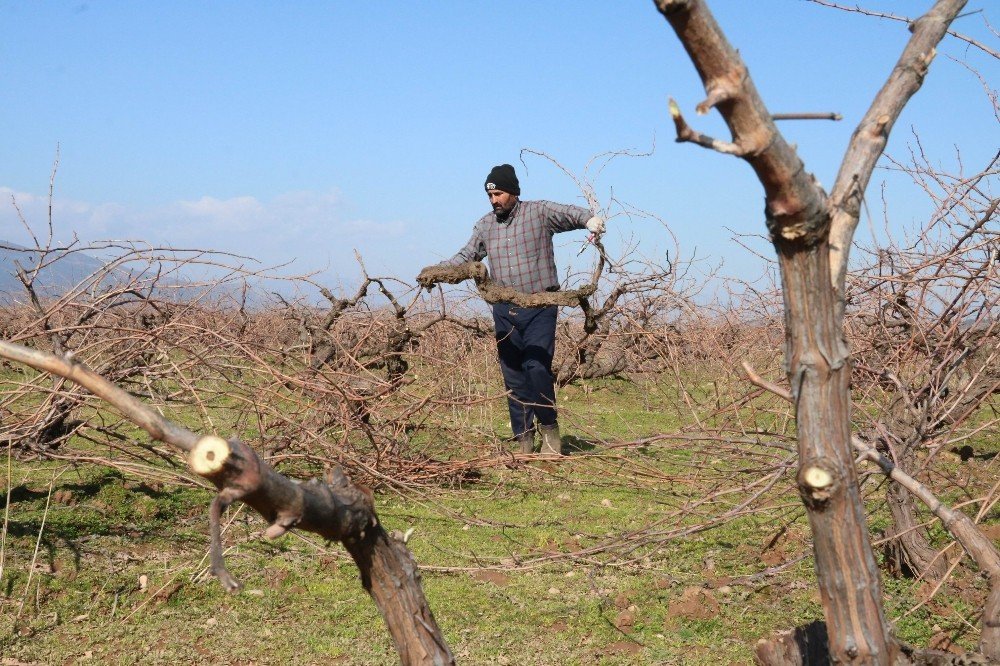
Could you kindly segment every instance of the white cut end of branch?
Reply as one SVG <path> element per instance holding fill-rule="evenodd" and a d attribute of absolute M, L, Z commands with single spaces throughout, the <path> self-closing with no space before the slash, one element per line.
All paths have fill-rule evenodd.
<path fill-rule="evenodd" d="M 220 437 L 212 435 L 201 437 L 189 455 L 189 465 L 194 472 L 202 476 L 209 476 L 216 473 L 221 469 L 231 453 L 228 442 Z"/>
<path fill-rule="evenodd" d="M 782 237 L 786 240 L 792 241 L 800 239 L 806 235 L 805 228 L 801 225 L 790 225 L 781 228 L 779 232 Z"/>
<path fill-rule="evenodd" d="M 821 490 L 830 486 L 833 480 L 832 476 L 829 472 L 822 468 L 813 466 L 805 470 L 803 477 L 804 482 L 812 489 Z"/>
<path fill-rule="evenodd" d="M 937 51 L 935 47 L 931 47 L 931 49 L 926 53 L 921 55 L 921 59 L 924 65 L 925 69 L 928 68 L 936 56 Z"/>
<path fill-rule="evenodd" d="M 670 114 L 672 118 L 676 119 L 681 116 L 681 111 L 678 105 L 674 99 L 670 98 L 668 104 Z"/>

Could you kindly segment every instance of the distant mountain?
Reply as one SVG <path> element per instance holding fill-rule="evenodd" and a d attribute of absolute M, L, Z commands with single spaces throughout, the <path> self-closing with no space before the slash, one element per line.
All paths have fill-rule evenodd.
<path fill-rule="evenodd" d="M 242 296 L 239 282 L 221 282 L 212 286 L 207 277 L 195 279 L 185 270 L 175 271 L 177 263 L 165 262 L 170 275 L 164 275 L 160 264 L 154 260 L 139 260 L 133 263 L 118 264 L 113 270 L 105 271 L 106 262 L 80 251 L 70 252 L 63 251 L 46 257 L 46 267 L 41 270 L 34 283 L 36 294 L 41 297 L 57 297 L 86 280 L 88 290 L 94 287 L 92 278 L 100 278 L 99 290 L 110 289 L 142 281 L 145 289 L 155 282 L 156 286 L 151 293 L 158 298 L 176 301 L 204 298 L 208 291 L 215 297 L 224 297 L 237 302 Z M 28 271 L 36 264 L 40 255 L 38 251 L 0 239 L 0 302 L 23 301 L 27 294 L 17 275 L 17 264 Z"/>
<path fill-rule="evenodd" d="M 101 268 L 105 264 L 98 259 L 79 252 L 72 252 L 60 257 L 41 270 L 36 280 L 36 288 L 43 294 L 59 293 L 75 285 Z M 8 297 L 24 295 L 24 288 L 17 276 L 17 269 L 15 262 L 28 271 L 34 266 L 40 256 L 37 251 L 0 239 L 0 293 Z"/>

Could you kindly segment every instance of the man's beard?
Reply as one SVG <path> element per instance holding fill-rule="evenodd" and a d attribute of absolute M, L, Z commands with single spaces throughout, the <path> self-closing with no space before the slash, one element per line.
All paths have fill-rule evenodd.
<path fill-rule="evenodd" d="M 505 209 L 500 205 L 498 204 L 493 207 L 495 215 L 499 221 L 505 221 L 509 216 L 512 210 L 513 209 Z"/>

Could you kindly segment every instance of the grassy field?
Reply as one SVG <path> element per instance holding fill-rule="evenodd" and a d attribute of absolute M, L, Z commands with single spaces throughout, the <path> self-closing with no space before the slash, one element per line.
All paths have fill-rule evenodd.
<path fill-rule="evenodd" d="M 568 386 L 559 393 L 567 457 L 560 461 L 524 463 L 495 452 L 505 463 L 486 468 L 475 481 L 445 486 L 384 489 L 376 495 L 377 510 L 387 530 L 412 531 L 408 544 L 422 567 L 424 591 L 459 663 L 473 664 L 747 664 L 758 638 L 823 617 L 812 571 L 808 526 L 798 502 L 787 450 L 679 437 L 629 445 L 651 435 L 681 432 L 690 422 L 670 388 L 606 380 Z M 380 616 L 358 581 L 357 570 L 340 546 L 293 533 L 270 543 L 260 536 L 265 524 L 240 505 L 230 509 L 224 536 L 229 567 L 246 587 L 231 597 L 206 573 L 210 490 L 177 473 L 148 473 L 54 460 L 29 462 L 6 459 L 2 480 L 5 502 L 0 603 L 1 664 L 142 663 L 283 664 L 392 664 L 398 661 Z M 928 600 L 930 589 L 917 581 L 886 580 L 886 607 L 902 639 L 917 644 L 976 644 L 975 606 L 983 581 L 958 577 Z M 464 441 L 426 442 L 428 447 L 457 459 L 496 447 L 473 436 Z M 503 406 L 497 400 L 484 411 L 481 431 L 503 430 Z M 869 478 L 874 528 L 886 521 L 877 501 L 879 478 Z M 769 468 L 771 485 L 757 496 Z M 962 464 L 989 466 L 987 458 Z"/>

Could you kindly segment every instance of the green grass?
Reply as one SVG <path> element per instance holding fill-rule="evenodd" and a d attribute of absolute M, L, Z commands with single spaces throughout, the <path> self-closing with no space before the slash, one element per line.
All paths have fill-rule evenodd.
<path fill-rule="evenodd" d="M 291 536 L 272 544 L 256 540 L 260 520 L 236 524 L 242 546 L 229 555 L 229 565 L 248 587 L 240 596 L 225 596 L 213 579 L 192 582 L 204 553 L 206 524 L 200 513 L 210 496 L 197 490 L 178 489 L 162 493 L 155 510 L 148 507 L 149 492 L 111 473 L 86 479 L 73 507 L 49 507 L 42 550 L 31 585 L 26 587 L 28 564 L 44 511 L 46 488 L 30 483 L 16 495 L 4 596 L 4 654 L 44 663 L 70 661 L 89 655 L 101 662 L 254 660 L 258 663 L 317 663 L 341 657 L 348 663 L 393 663 L 395 656 L 380 617 L 358 583 L 355 567 L 334 547 L 315 546 Z M 462 663 L 654 663 L 699 650 L 734 663 L 748 660 L 747 644 L 763 630 L 760 612 L 748 624 L 744 605 L 752 602 L 746 589 L 712 593 L 720 603 L 716 618 L 689 618 L 670 614 L 686 588 L 703 586 L 705 552 L 719 550 L 717 575 L 739 568 L 723 554 L 737 549 L 708 535 L 693 537 L 673 546 L 670 558 L 621 566 L 566 561 L 527 570 L 510 570 L 509 558 L 529 559 L 543 553 L 569 552 L 621 529 L 641 527 L 648 515 L 637 509 L 642 498 L 558 481 L 524 483 L 508 479 L 504 498 L 490 497 L 484 491 L 440 493 L 435 507 L 396 498 L 381 498 L 379 512 L 388 530 L 415 528 L 409 545 L 426 570 L 422 578 L 428 598 L 452 648 Z M 442 517 L 442 508 L 465 513 L 469 522 Z M 807 590 L 800 590 L 798 603 L 809 604 Z M 478 559 L 487 571 L 469 571 Z M 632 618 L 619 629 L 623 612 Z M 777 612 L 771 621 L 780 622 L 786 613 Z M 743 625 L 746 637 L 733 629 Z"/>
<path fill-rule="evenodd" d="M 751 451 L 716 450 L 709 441 L 609 450 L 597 444 L 559 462 L 488 470 L 478 482 L 459 488 L 435 488 L 404 494 L 384 492 L 375 499 L 385 529 L 413 532 L 408 544 L 422 568 L 422 580 L 430 605 L 459 664 L 750 664 L 756 639 L 823 617 L 810 560 L 809 532 L 788 474 L 758 506 L 707 529 L 676 537 L 676 531 L 708 522 L 745 500 L 719 493 L 739 481 Z M 0 655 L 27 663 L 393 664 L 398 661 L 380 616 L 361 586 L 354 566 L 341 547 L 296 533 L 272 542 L 262 539 L 263 522 L 244 508 L 230 508 L 232 523 L 225 536 L 228 566 L 246 588 L 232 597 L 205 575 L 210 491 L 190 485 L 153 482 L 107 468 L 15 460 L 0 498 L 10 501 L 0 582 Z M 631 439 L 680 429 L 686 418 L 669 386 L 651 387 L 603 379 L 560 390 L 564 435 L 584 442 Z M 978 639 L 966 627 L 975 622 L 972 603 L 982 583 L 969 578 L 922 605 L 919 582 L 886 580 L 886 607 L 901 639 L 925 646 L 935 633 L 948 632 L 968 648 Z M 503 434 L 504 408 L 492 404 L 484 430 Z M 775 575 L 747 578 L 781 562 L 788 565 Z M 462 457 L 462 443 L 451 443 L 453 457 Z"/>

